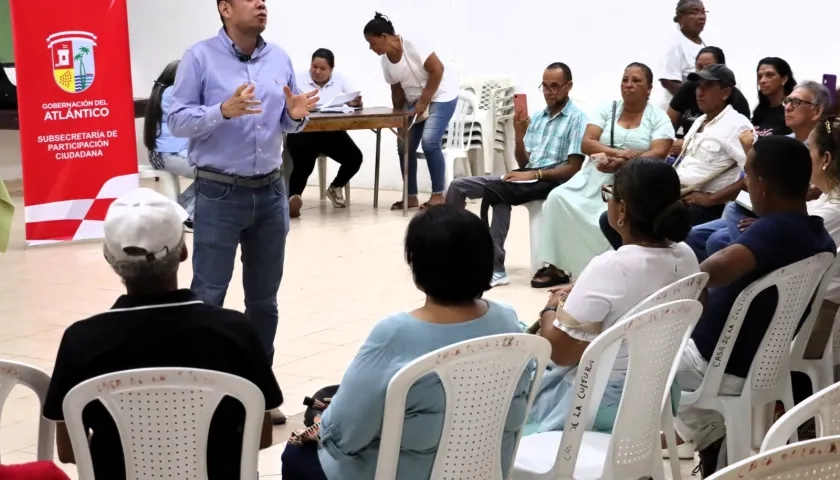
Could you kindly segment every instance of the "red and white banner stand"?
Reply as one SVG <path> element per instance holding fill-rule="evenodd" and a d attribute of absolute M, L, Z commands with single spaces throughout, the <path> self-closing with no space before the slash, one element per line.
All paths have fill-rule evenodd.
<path fill-rule="evenodd" d="M 20 134 L 27 245 L 102 238 L 105 214 L 113 199 L 139 187 L 133 99 L 131 78 L 126 0 L 65 0 L 47 3 L 30 0 L 11 0 L 11 10 L 19 109 Z"/>

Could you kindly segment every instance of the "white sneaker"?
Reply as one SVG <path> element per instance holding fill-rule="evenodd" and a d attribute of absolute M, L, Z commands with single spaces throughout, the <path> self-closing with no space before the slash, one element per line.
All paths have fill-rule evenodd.
<path fill-rule="evenodd" d="M 510 282 L 509 278 L 506 274 L 506 272 L 494 272 L 491 281 L 490 286 L 493 287 L 508 285 Z"/>
<path fill-rule="evenodd" d="M 680 460 L 689 460 L 694 458 L 695 451 L 693 443 L 686 442 L 677 446 L 677 450 L 678 456 Z M 670 457 L 668 449 L 664 448 L 662 451 L 662 459 L 669 459 Z"/>
<path fill-rule="evenodd" d="M 342 208 L 346 207 L 346 201 L 343 195 L 343 187 L 339 188 L 329 187 L 326 192 L 326 197 L 330 199 L 335 208 Z"/>

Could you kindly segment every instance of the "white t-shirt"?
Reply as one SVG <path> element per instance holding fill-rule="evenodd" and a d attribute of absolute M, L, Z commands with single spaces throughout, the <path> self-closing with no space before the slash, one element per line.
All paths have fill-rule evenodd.
<path fill-rule="evenodd" d="M 840 245 L 840 198 L 835 194 L 823 194 L 818 198 L 807 203 L 807 210 L 809 215 L 822 217 L 825 228 L 837 245 Z M 836 303 L 840 303 L 840 272 L 838 272 L 830 282 L 826 293 L 826 299 Z"/>
<path fill-rule="evenodd" d="M 695 72 L 696 58 L 700 50 L 706 46 L 705 43 L 697 44 L 690 40 L 681 32 L 677 32 L 671 39 L 667 50 L 662 60 L 658 72 L 654 72 L 658 75 L 657 80 L 671 80 L 685 82 L 689 73 Z M 663 109 L 667 110 L 667 108 L 673 96 L 663 88 Z"/>
<path fill-rule="evenodd" d="M 686 243 L 677 243 L 668 248 L 653 248 L 634 245 L 626 245 L 614 251 L 609 251 L 596 257 L 589 263 L 575 283 L 562 309 L 580 323 L 602 323 L 602 332 L 612 326 L 637 304 L 662 288 L 700 271 L 696 255 Z M 622 381 L 626 375 L 628 356 L 626 345 L 621 345 L 609 381 Z M 561 329 L 574 339 L 589 342 L 593 341 L 597 335 L 570 328 L 555 320 L 554 326 Z"/>
<path fill-rule="evenodd" d="M 390 62 L 386 54 L 381 56 L 381 61 L 385 80 L 389 85 L 400 84 L 405 92 L 407 101 L 413 103 L 419 100 L 430 76 L 424 67 L 424 63 L 435 51 L 432 45 L 419 37 L 412 36 L 411 40 L 402 37 L 404 54 L 396 64 Z M 440 84 L 432 99 L 433 102 L 446 102 L 456 99 L 458 94 L 457 76 L 444 65 L 444 73 Z"/>
<path fill-rule="evenodd" d="M 700 188 L 699 191 L 714 193 L 737 181 L 744 167 L 746 160 L 746 153 L 739 139 L 740 134 L 747 130 L 752 130 L 753 126 L 749 119 L 728 105 L 719 115 L 705 125 L 702 132 L 698 132 L 707 115 L 700 116 L 685 135 L 683 157 L 676 167 L 682 186 L 691 186 L 703 181 L 714 173 L 736 164 L 737 168 L 730 168 Z"/>
<path fill-rule="evenodd" d="M 309 69 L 297 72 L 296 77 L 296 82 L 298 89 L 302 92 L 307 92 L 315 89 L 319 89 L 319 94 L 320 99 L 318 104 L 325 104 L 340 94 L 351 93 L 356 91 L 351 83 L 346 80 L 342 75 L 334 71 L 326 84 L 321 88 L 311 77 Z"/>

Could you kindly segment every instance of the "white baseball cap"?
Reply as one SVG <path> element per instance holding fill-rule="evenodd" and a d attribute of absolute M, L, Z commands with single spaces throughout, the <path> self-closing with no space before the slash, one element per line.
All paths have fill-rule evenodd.
<path fill-rule="evenodd" d="M 117 261 L 153 261 L 161 258 L 179 246 L 184 232 L 184 223 L 188 218 L 188 213 L 180 205 L 166 197 L 148 188 L 139 188 L 115 200 L 109 208 L 104 223 L 105 246 Z"/>

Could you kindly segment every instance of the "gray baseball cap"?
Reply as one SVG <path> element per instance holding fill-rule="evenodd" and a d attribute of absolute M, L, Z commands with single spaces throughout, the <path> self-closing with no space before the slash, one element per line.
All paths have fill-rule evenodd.
<path fill-rule="evenodd" d="M 691 81 L 705 80 L 718 82 L 725 87 L 734 87 L 736 84 L 735 74 L 726 66 L 722 64 L 712 64 L 707 66 L 701 71 L 692 73 L 687 76 L 687 79 Z"/>

